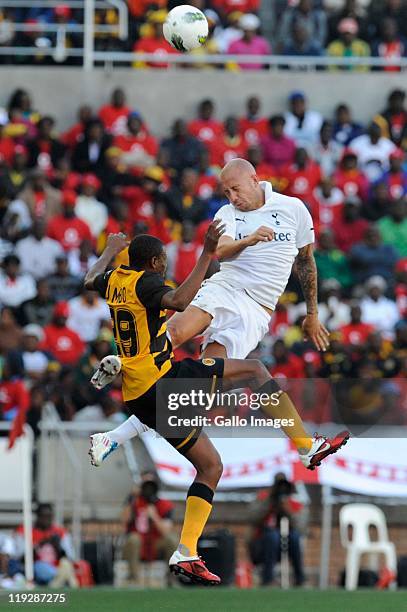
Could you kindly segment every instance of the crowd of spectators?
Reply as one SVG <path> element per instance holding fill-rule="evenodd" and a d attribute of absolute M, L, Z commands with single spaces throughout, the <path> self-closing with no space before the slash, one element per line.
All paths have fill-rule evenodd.
<path fill-rule="evenodd" d="M 205 12 L 209 25 L 209 35 L 207 43 L 195 53 L 247 55 L 323 56 L 351 58 L 371 56 L 386 59 L 383 70 L 392 71 L 401 69 L 393 64 L 396 59 L 406 57 L 407 49 L 407 7 L 404 0 L 276 0 L 268 8 L 261 6 L 261 0 L 189 0 L 191 4 Z M 83 48 L 83 33 L 84 11 L 80 8 L 73 9 L 62 2 L 55 7 L 5 8 L 0 10 L 0 47 L 35 47 L 34 56 L 10 53 L 0 56 L 4 63 L 81 64 L 81 57 L 69 55 L 71 48 Z M 163 61 L 151 65 L 160 68 L 166 67 L 165 55 L 176 52 L 163 38 L 162 29 L 168 10 L 181 3 L 175 0 L 127 0 L 129 15 L 128 37 L 123 41 L 119 36 L 119 15 L 115 8 L 98 9 L 95 14 L 95 49 L 101 51 L 132 51 L 159 54 Z M 262 69 L 261 63 L 247 64 L 227 64 L 228 69 Z M 346 65 L 346 69 L 367 70 L 362 66 Z M 136 61 L 134 67 L 146 67 L 145 63 Z M 266 20 L 264 35 L 260 15 Z"/>
<path fill-rule="evenodd" d="M 369 407 L 357 413 L 358 401 L 346 402 L 346 418 L 385 418 L 388 422 L 407 423 L 407 412 L 400 405 L 407 365 L 407 219 L 406 214 L 407 170 L 406 166 L 407 122 L 404 91 L 391 90 L 386 108 L 380 109 L 367 126 L 356 123 L 347 104 L 339 104 L 328 119 L 310 107 L 303 92 L 292 92 L 284 109 L 263 109 L 257 96 L 250 96 L 240 117 L 230 116 L 220 122 L 214 100 L 201 100 L 195 118 L 174 120 L 171 134 L 158 138 L 150 130 L 145 118 L 128 105 L 124 90 L 116 89 L 102 109 L 79 107 L 77 123 L 61 134 L 55 117 L 40 114 L 26 90 L 14 91 L 1 115 L 0 140 L 0 354 L 1 358 L 0 415 L 10 421 L 23 409 L 36 432 L 44 403 L 51 400 L 63 419 L 125 419 L 119 378 L 104 396 L 95 396 L 88 381 L 101 358 L 114 350 L 109 311 L 102 298 L 82 286 L 83 277 L 103 249 L 109 232 L 124 231 L 129 237 L 148 232 L 162 239 L 168 250 L 168 281 L 177 285 L 185 279 L 200 254 L 204 233 L 215 212 L 226 202 L 217 178 L 222 165 L 235 156 L 245 156 L 253 163 L 261 180 L 271 181 L 276 190 L 303 199 L 313 215 L 317 238 L 315 255 L 320 277 L 319 316 L 332 334 L 329 351 L 319 355 L 309 343 L 303 343 L 300 325 L 306 311 L 297 277 L 294 273 L 271 321 L 270 334 L 256 351 L 276 376 L 301 379 L 293 393 L 301 399 L 301 408 L 308 419 L 320 422 L 344 418 L 340 406 L 334 410 L 323 383 L 314 384 L 316 376 L 335 383 L 344 379 L 378 378 L 397 401 L 390 402 L 380 385 Z M 176 351 L 177 358 L 198 355 L 198 342 L 192 341 Z M 127 263 L 124 252 L 115 263 Z M 364 394 L 356 388 L 355 397 Z"/>

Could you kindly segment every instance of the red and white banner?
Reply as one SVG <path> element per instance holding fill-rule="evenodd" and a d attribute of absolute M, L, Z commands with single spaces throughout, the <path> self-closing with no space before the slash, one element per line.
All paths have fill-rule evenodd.
<path fill-rule="evenodd" d="M 321 466 L 313 472 L 305 469 L 299 461 L 297 452 L 288 439 L 282 438 L 212 438 L 213 443 L 221 455 L 224 468 L 223 475 L 219 484 L 219 490 L 270 486 L 275 472 L 284 472 L 290 480 L 312 483 L 326 484 L 342 490 L 372 495 L 407 497 L 407 440 L 401 438 L 385 439 L 375 439 L 353 438 L 337 453 L 326 459 Z M 184 488 L 188 487 L 195 475 L 195 470 L 187 460 L 170 446 L 166 441 L 151 432 L 143 435 L 143 439 L 157 469 L 162 482 L 167 485 Z"/>

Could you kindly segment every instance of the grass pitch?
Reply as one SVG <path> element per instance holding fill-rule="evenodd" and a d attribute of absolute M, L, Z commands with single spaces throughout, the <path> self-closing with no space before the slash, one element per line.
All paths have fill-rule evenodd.
<path fill-rule="evenodd" d="M 320 592 L 315 590 L 304 590 L 300 589 L 284 591 L 277 589 L 257 589 L 243 590 L 224 588 L 200 588 L 186 587 L 181 589 L 157 590 L 130 590 L 106 588 L 84 589 L 73 591 L 67 591 L 67 604 L 26 604 L 8 603 L 8 593 L 0 591 L 0 610 L 33 609 L 40 611 L 99 612 L 217 612 L 350 612 L 407 612 L 407 591 L 390 592 L 370 590 L 359 591 L 352 593 L 336 590 Z"/>

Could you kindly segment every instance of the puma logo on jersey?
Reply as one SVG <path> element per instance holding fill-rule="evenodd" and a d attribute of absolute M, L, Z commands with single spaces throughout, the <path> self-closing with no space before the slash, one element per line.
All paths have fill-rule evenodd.
<path fill-rule="evenodd" d="M 238 221 L 245 223 L 246 223 L 246 219 L 244 218 L 240 219 L 242 218 L 237 218 L 237 216 L 235 220 Z"/>

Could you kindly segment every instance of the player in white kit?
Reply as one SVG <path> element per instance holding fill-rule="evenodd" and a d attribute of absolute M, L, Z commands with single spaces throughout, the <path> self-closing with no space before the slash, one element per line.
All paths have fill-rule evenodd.
<path fill-rule="evenodd" d="M 253 166 L 247 160 L 235 159 L 227 164 L 221 174 L 221 182 L 230 204 L 223 206 L 214 217 L 225 225 L 225 231 L 219 242 L 216 254 L 221 263 L 220 271 L 204 282 L 190 305 L 182 312 L 177 312 L 168 320 L 168 330 L 174 348 L 197 335 L 203 334 L 203 347 L 202 358 L 245 358 L 258 344 L 268 331 L 270 319 L 279 298 L 285 289 L 295 260 L 307 308 L 307 314 L 303 323 L 304 338 L 310 338 L 319 350 L 325 351 L 329 343 L 329 333 L 318 320 L 317 299 L 317 272 L 313 252 L 314 232 L 312 218 L 302 200 L 273 192 L 271 183 L 259 181 Z M 282 428 L 298 449 L 302 463 L 313 470 L 324 458 L 338 450 L 349 439 L 349 432 L 343 431 L 332 439 L 321 436 L 311 436 L 305 429 L 300 416 L 287 393 L 280 391 L 278 406 L 267 406 L 266 414 L 276 419 L 289 419 L 295 425 Z M 114 430 L 92 436 L 90 455 L 94 465 L 99 465 L 111 452 L 112 440 L 120 443 L 142 433 L 141 423 L 134 416 Z M 99 388 L 110 382 L 116 374 L 109 357 L 104 360 L 91 381 Z"/>

